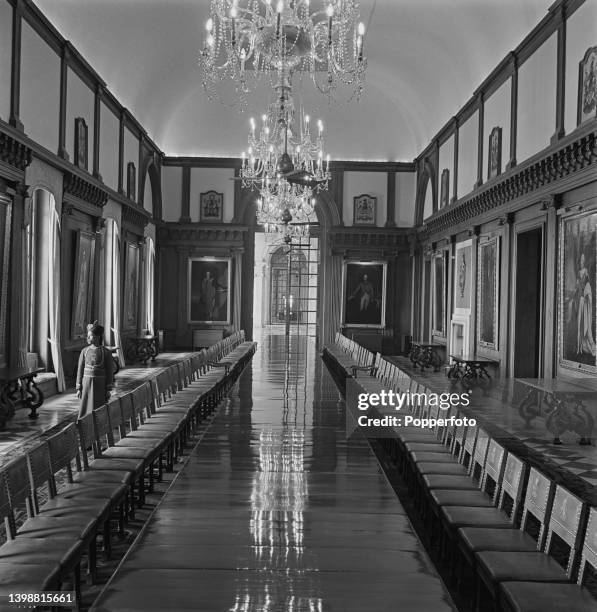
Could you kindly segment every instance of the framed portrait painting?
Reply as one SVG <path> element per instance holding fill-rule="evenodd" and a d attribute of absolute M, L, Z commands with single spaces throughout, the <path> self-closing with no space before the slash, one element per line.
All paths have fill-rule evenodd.
<path fill-rule="evenodd" d="M 125 263 L 125 270 L 123 282 L 123 330 L 137 330 L 138 297 L 139 277 L 139 246 L 132 242 L 126 242 Z"/>
<path fill-rule="evenodd" d="M 592 118 L 597 117 L 597 46 L 588 48 L 579 65 L 578 101 L 577 116 L 577 124 L 579 125 Z"/>
<path fill-rule="evenodd" d="M 498 350 L 498 344 L 499 271 L 499 237 L 492 237 L 487 240 L 479 243 L 478 252 L 477 279 L 477 302 L 478 306 L 477 317 L 477 332 L 478 344 L 483 347 Z"/>
<path fill-rule="evenodd" d="M 596 242 L 597 224 L 597 211 L 561 218 L 559 253 L 558 278 L 559 307 L 558 312 L 558 348 L 559 366 L 579 372 L 597 373 L 596 350 L 595 340 L 597 328 L 596 318 L 597 310 L 595 301 L 597 250 Z"/>
<path fill-rule="evenodd" d="M 361 194 L 361 195 L 354 197 L 354 225 L 363 225 L 372 226 L 376 225 L 376 219 L 377 197 L 366 194 Z"/>
<path fill-rule="evenodd" d="M 231 323 L 231 258 L 203 257 L 197 257 L 188 259 L 188 323 L 216 324 L 227 325 Z"/>
<path fill-rule="evenodd" d="M 134 162 L 127 162 L 127 171 L 126 178 L 127 182 L 126 193 L 128 198 L 132 200 L 136 200 L 136 168 Z"/>
<path fill-rule="evenodd" d="M 223 218 L 223 194 L 212 190 L 201 194 L 200 195 L 200 222 L 222 222 Z"/>
<path fill-rule="evenodd" d="M 442 338 L 446 336 L 446 316 L 447 294 L 446 290 L 447 282 L 447 252 L 442 252 L 432 258 L 433 266 L 433 335 L 438 336 Z"/>
<path fill-rule="evenodd" d="M 71 324 L 71 340 L 85 338 L 87 333 L 87 325 L 90 321 L 91 314 L 95 251 L 95 234 L 78 230 L 76 241 L 76 249 L 73 279 L 73 298 Z"/>
<path fill-rule="evenodd" d="M 381 261 L 345 261 L 343 271 L 342 323 L 347 326 L 381 328 L 385 328 L 385 316 L 387 269 L 387 262 Z"/>

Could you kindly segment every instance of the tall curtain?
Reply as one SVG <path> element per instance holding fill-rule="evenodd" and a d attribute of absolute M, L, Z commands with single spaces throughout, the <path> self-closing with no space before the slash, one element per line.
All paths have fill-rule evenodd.
<path fill-rule="evenodd" d="M 233 326 L 235 330 L 239 330 L 241 327 L 241 303 L 242 295 L 241 297 L 242 285 L 242 254 L 238 252 L 234 252 L 234 259 L 235 266 L 234 275 L 234 290 L 233 297 L 234 295 L 233 310 Z"/>
<path fill-rule="evenodd" d="M 148 237 L 146 245 L 146 280 L 145 284 L 146 290 L 146 306 L 145 310 L 146 316 L 145 328 L 148 329 L 150 335 L 154 335 L 154 282 L 155 260 L 155 250 L 153 240 Z"/>
<path fill-rule="evenodd" d="M 32 237 L 32 197 L 25 197 L 23 204 L 24 204 L 23 221 L 21 232 L 21 251 L 23 264 L 21 267 L 21 293 L 19 321 L 20 328 L 19 333 L 18 362 L 19 367 L 27 367 L 27 353 L 29 350 L 29 337 L 31 322 L 31 278 L 32 270 L 31 251 L 32 247 L 31 243 Z"/>
<path fill-rule="evenodd" d="M 112 253 L 112 285 L 111 289 L 112 295 L 112 328 L 115 344 L 118 348 L 117 354 L 119 362 L 121 366 L 125 366 L 124 356 L 120 332 L 121 329 L 120 324 L 120 239 L 117 225 L 114 221 L 113 226 Z"/>
<path fill-rule="evenodd" d="M 50 213 L 49 247 L 47 260 L 48 268 L 48 282 L 49 330 L 49 339 L 54 370 L 57 376 L 57 388 L 60 393 L 65 389 L 65 379 L 62 361 L 61 348 L 61 328 L 60 321 L 61 317 L 60 300 L 60 272 L 61 266 L 60 247 L 61 243 L 60 236 L 60 220 L 56 209 L 52 206 Z"/>

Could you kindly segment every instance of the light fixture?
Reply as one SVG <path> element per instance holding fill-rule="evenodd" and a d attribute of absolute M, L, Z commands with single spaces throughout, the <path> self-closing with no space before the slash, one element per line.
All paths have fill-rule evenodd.
<path fill-rule="evenodd" d="M 280 0 L 276 3 L 271 0 L 211 0 L 210 17 L 207 21 L 204 45 L 199 57 L 199 64 L 203 73 L 203 85 L 210 97 L 241 108 L 246 107 L 247 97 L 263 79 L 269 79 L 271 86 L 277 83 L 281 75 L 303 74 L 308 76 L 319 90 L 331 100 L 337 100 L 339 91 L 347 91 L 349 99 L 361 95 L 367 62 L 364 56 L 364 25 L 359 22 L 359 4 L 354 0 Z M 217 87 L 223 81 L 230 81 L 235 91 L 228 101 Z"/>

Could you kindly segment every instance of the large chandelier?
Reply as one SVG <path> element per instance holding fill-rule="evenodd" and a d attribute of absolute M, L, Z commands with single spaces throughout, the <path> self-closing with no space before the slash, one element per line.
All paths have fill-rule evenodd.
<path fill-rule="evenodd" d="M 207 31 L 199 62 L 203 72 L 203 85 L 210 97 L 235 105 L 246 106 L 246 97 L 265 78 L 269 78 L 272 86 L 277 82 L 281 73 L 290 74 L 299 72 L 309 76 L 317 88 L 331 100 L 337 98 L 336 94 L 339 88 L 349 90 L 349 98 L 361 95 L 367 61 L 363 54 L 364 42 L 364 24 L 358 23 L 359 15 L 358 3 L 354 0 L 248 0 L 211 0 L 210 17 L 205 25 Z M 234 94 L 227 102 L 218 90 L 218 84 L 225 79 L 233 84 Z"/>

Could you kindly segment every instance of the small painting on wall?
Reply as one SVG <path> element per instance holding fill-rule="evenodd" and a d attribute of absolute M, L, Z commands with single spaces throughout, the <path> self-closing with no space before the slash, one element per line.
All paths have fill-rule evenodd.
<path fill-rule="evenodd" d="M 215 191 L 211 190 L 200 194 L 200 202 L 199 206 L 200 210 L 200 222 L 222 222 L 223 218 L 223 193 L 219 193 Z"/>
<path fill-rule="evenodd" d="M 443 208 L 449 204 L 449 180 L 450 174 L 449 169 L 445 168 L 442 172 L 441 177 L 440 202 L 440 207 Z"/>
<path fill-rule="evenodd" d="M 376 219 L 377 197 L 366 194 L 361 194 L 361 195 L 354 197 L 354 225 L 367 225 L 371 226 L 376 224 Z"/>
<path fill-rule="evenodd" d="M 494 127 L 491 132 L 489 138 L 488 161 L 488 179 L 492 179 L 501 173 L 502 142 L 502 127 Z"/>
<path fill-rule="evenodd" d="M 477 320 L 477 338 L 480 346 L 497 350 L 498 346 L 499 265 L 499 237 L 493 237 L 479 244 L 478 256 L 477 285 L 477 301 L 478 305 Z"/>
<path fill-rule="evenodd" d="M 585 54 L 579 65 L 578 103 L 577 118 L 577 124 L 579 125 L 590 119 L 597 117 L 597 45 L 588 49 Z"/>
<path fill-rule="evenodd" d="M 230 324 L 231 320 L 231 258 L 203 257 L 189 258 L 188 265 L 188 323 L 217 324 Z"/>
<path fill-rule="evenodd" d="M 129 199 L 134 201 L 136 198 L 136 168 L 134 162 L 127 162 L 127 196 Z"/>
<path fill-rule="evenodd" d="M 342 321 L 344 325 L 354 327 L 368 327 L 381 328 L 385 327 L 386 278 L 387 270 L 387 263 L 380 261 L 345 261 L 343 271 L 343 286 Z"/>
<path fill-rule="evenodd" d="M 593 374 L 597 372 L 596 347 L 595 341 L 597 330 L 597 308 L 595 298 L 595 291 L 597 284 L 597 247 L 596 243 L 597 225 L 597 211 L 573 216 L 561 220 L 560 233 L 558 282 L 559 290 L 558 337 L 560 367 Z"/>
<path fill-rule="evenodd" d="M 471 268 L 471 258 L 472 248 L 470 244 L 463 246 L 457 244 L 455 250 L 455 269 L 453 274 L 454 282 L 454 304 L 455 308 L 464 309 L 471 309 L 471 287 L 472 283 Z"/>
<path fill-rule="evenodd" d="M 87 170 L 88 168 L 88 128 L 84 118 L 78 117 L 75 118 L 74 143 L 74 150 L 75 164 L 80 168 Z"/>

